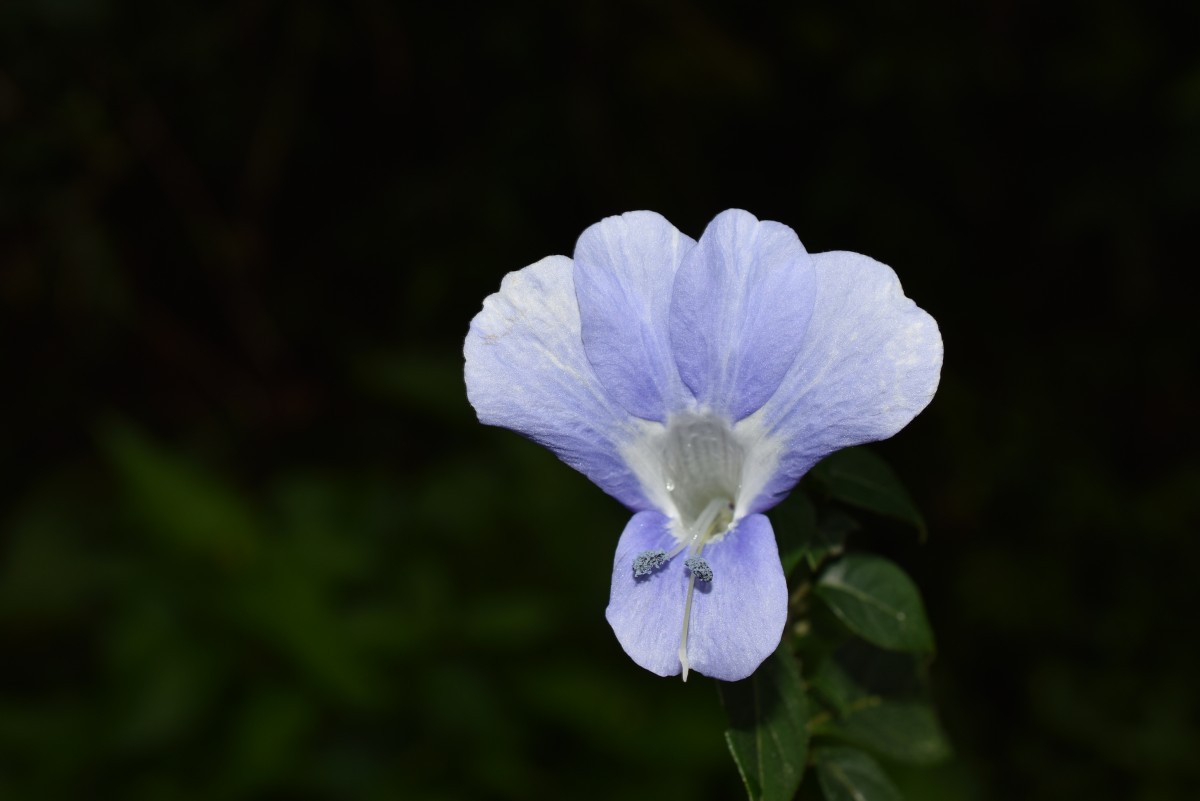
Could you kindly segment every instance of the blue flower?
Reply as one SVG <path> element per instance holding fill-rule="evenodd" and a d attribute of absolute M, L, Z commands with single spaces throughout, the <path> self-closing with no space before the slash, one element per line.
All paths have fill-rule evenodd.
<path fill-rule="evenodd" d="M 814 464 L 836 449 L 893 436 L 930 402 L 939 381 L 943 345 L 935 321 L 904 295 L 895 273 L 883 264 L 853 252 L 807 253 L 790 227 L 730 209 L 712 220 L 697 243 L 654 212 L 640 211 L 606 219 L 583 232 L 572 259 L 554 255 L 508 275 L 472 321 L 465 345 L 467 393 L 482 422 L 510 428 L 545 446 L 634 512 L 617 545 L 607 618 L 625 651 L 642 667 L 663 676 L 695 671 L 729 682 L 747 677 L 778 646 L 786 620 L 788 593 L 772 528 L 764 512 L 779 502 Z"/>

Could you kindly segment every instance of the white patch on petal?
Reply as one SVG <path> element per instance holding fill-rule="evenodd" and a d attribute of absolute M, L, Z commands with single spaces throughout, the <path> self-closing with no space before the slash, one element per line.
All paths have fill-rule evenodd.
<path fill-rule="evenodd" d="M 633 474 L 637 477 L 646 498 L 653 506 L 671 519 L 673 531 L 679 517 L 666 485 L 663 455 L 666 436 L 666 426 L 661 423 L 637 419 L 634 423 L 639 432 L 620 448 L 621 455 Z"/>
<path fill-rule="evenodd" d="M 704 543 L 717 543 L 749 511 L 751 503 L 774 475 L 779 464 L 783 443 L 768 432 L 758 412 L 731 426 L 727 419 L 708 410 L 689 410 L 672 415 L 665 426 L 659 423 L 640 421 L 640 434 L 622 448 L 622 456 L 640 482 L 646 498 L 671 520 L 671 532 L 680 544 L 693 538 L 693 527 L 702 519 L 714 500 L 727 500 L 734 507 L 714 533 L 704 535 Z"/>
<path fill-rule="evenodd" d="M 732 504 L 736 499 L 741 486 L 745 452 L 725 420 L 715 415 L 686 412 L 669 417 L 663 455 L 666 486 L 684 522 L 689 524 L 695 522 L 714 499 L 727 499 Z"/>
<path fill-rule="evenodd" d="M 738 422 L 734 428 L 734 435 L 746 453 L 742 474 L 741 486 L 736 500 L 735 521 L 741 519 L 751 511 L 750 506 L 775 475 L 784 451 L 785 443 L 781 438 L 770 433 L 764 423 L 764 411 L 760 410 Z"/>

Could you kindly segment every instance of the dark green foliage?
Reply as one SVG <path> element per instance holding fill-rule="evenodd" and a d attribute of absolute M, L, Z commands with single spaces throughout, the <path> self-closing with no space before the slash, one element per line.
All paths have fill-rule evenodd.
<path fill-rule="evenodd" d="M 877 763 L 869 755 L 853 749 L 830 747 L 818 749 L 815 753 L 816 768 L 821 787 L 828 801 L 900 801 L 902 797 Z"/>
<path fill-rule="evenodd" d="M 802 492 L 795 492 L 782 503 L 773 509 L 770 516 L 775 533 L 785 575 L 791 576 L 795 569 L 808 555 L 814 549 L 818 534 L 816 511 L 807 494 Z"/>
<path fill-rule="evenodd" d="M 869 642 L 884 648 L 904 651 L 929 652 L 933 651 L 933 637 L 917 588 L 898 566 L 881 557 L 863 554 L 849 554 L 828 566 L 818 577 L 815 590 L 851 631 Z"/>
<path fill-rule="evenodd" d="M 926 531 L 926 523 L 909 494 L 890 466 L 872 451 L 862 447 L 855 447 L 836 452 L 820 462 L 812 471 L 812 475 L 833 499 L 884 516 L 891 517 L 914 526 L 924 538 Z"/>
<path fill-rule="evenodd" d="M 854 459 L 838 461 L 837 482 L 848 487 L 871 487 L 871 493 L 830 493 L 815 502 L 801 489 L 784 504 L 775 524 L 785 565 L 795 571 L 789 635 L 774 656 L 747 681 L 720 685 L 732 728 L 726 735 L 751 799 L 791 799 L 803 775 L 810 737 L 816 738 L 811 756 L 825 801 L 901 798 L 899 793 L 871 754 L 895 764 L 926 766 L 942 763 L 952 754 L 949 743 L 930 702 L 928 668 L 934 640 L 917 587 L 898 565 L 880 556 L 858 552 L 843 554 L 848 536 L 860 529 L 853 516 L 831 505 L 835 502 L 871 512 L 880 512 L 879 498 L 909 497 L 896 476 L 878 457 L 859 449 Z M 779 722 L 793 723 L 798 716 L 804 722 L 803 738 Z M 812 798 L 815 791 L 806 786 L 803 798 Z"/>
<path fill-rule="evenodd" d="M 792 654 L 786 646 L 782 646 L 752 676 L 742 681 L 717 683 L 730 726 L 724 735 L 751 801 L 787 801 L 793 797 L 803 778 L 807 756 L 809 712 L 807 698 Z"/>
<path fill-rule="evenodd" d="M 894 761 L 920 765 L 937 764 L 950 756 L 949 745 L 929 703 L 888 701 L 873 697 L 866 697 L 844 709 L 836 720 L 816 727 L 814 732 L 836 739 L 844 740 Z"/>

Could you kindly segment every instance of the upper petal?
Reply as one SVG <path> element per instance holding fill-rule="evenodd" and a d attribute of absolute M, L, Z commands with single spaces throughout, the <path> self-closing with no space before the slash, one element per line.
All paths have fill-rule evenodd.
<path fill-rule="evenodd" d="M 758 409 L 775 392 L 795 358 L 813 310 L 815 277 L 811 261 L 793 230 L 779 223 L 759 220 L 742 210 L 729 210 L 718 215 L 705 230 L 696 247 L 686 254 L 676 276 L 670 311 L 670 342 L 683 381 L 699 401 L 738 421 Z"/>
<path fill-rule="evenodd" d="M 772 527 L 766 516 L 755 514 L 742 519 L 735 530 L 705 549 L 703 554 L 713 570 L 714 578 L 707 588 L 697 582 L 693 603 L 687 654 L 693 670 L 717 679 L 736 681 L 747 677 L 778 647 L 787 618 L 788 591 Z"/>
<path fill-rule="evenodd" d="M 584 349 L 591 364 L 607 392 L 636 417 L 663 422 L 668 411 L 682 406 L 683 389 L 670 349 L 668 322 L 673 282 L 681 259 L 696 245 L 656 212 L 637 211 L 607 218 L 587 229 L 577 242 L 574 257 L 574 281 L 580 311 Z"/>
<path fill-rule="evenodd" d="M 835 450 L 893 436 L 930 402 L 938 386 L 943 353 L 941 336 L 935 320 L 904 295 L 894 270 L 866 256 L 848 252 L 814 254 L 818 299 L 798 356 L 777 391 L 761 411 L 761 426 L 780 442 L 782 454 L 777 472 L 751 507 L 759 512 L 777 503 L 816 462 Z"/>
<path fill-rule="evenodd" d="M 632 509 L 647 506 L 639 483 L 620 455 L 620 445 L 634 437 L 632 418 L 604 392 L 584 353 L 570 259 L 554 255 L 504 277 L 499 292 L 486 298 L 482 311 L 472 320 L 464 348 L 467 395 L 482 422 L 512 429 L 552 450 L 558 457 Z"/>

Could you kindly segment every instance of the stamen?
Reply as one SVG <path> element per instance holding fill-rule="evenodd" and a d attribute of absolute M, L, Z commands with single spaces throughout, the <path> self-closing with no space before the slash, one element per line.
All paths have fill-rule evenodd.
<path fill-rule="evenodd" d="M 701 543 L 705 542 L 716 533 L 715 529 L 718 518 L 722 511 L 730 509 L 731 505 L 728 499 L 719 497 L 710 500 L 692 527 L 693 535 L 693 540 L 700 539 Z"/>
<path fill-rule="evenodd" d="M 679 655 L 682 671 L 682 680 L 686 683 L 690 667 L 687 655 L 687 643 L 693 594 L 697 575 L 693 572 L 690 577 L 689 581 L 683 621 L 681 643 L 679 650 Z"/>
<path fill-rule="evenodd" d="M 687 652 L 687 644 L 690 625 L 690 615 L 696 581 L 709 582 L 713 581 L 713 572 L 710 565 L 700 555 L 706 543 L 728 526 L 734 505 L 726 498 L 717 497 L 710 500 L 691 528 L 692 536 L 669 554 L 667 558 L 671 558 L 689 545 L 692 553 L 683 563 L 690 574 L 682 628 L 679 656 L 682 670 L 682 679 L 686 682 L 690 668 Z"/>
<path fill-rule="evenodd" d="M 691 552 L 683 563 L 690 574 L 682 626 L 681 641 L 678 654 L 681 666 L 682 679 L 686 682 L 690 669 L 687 650 L 691 611 L 696 581 L 712 582 L 714 573 L 708 562 L 700 556 L 706 544 L 719 534 L 723 534 L 732 521 L 733 503 L 728 497 L 717 497 L 709 500 L 701 513 L 685 531 L 688 536 L 668 553 L 664 549 L 646 550 L 634 558 L 632 567 L 635 578 L 642 578 L 657 570 L 685 549 Z"/>
<path fill-rule="evenodd" d="M 693 537 L 683 542 L 666 554 L 666 558 L 669 560 L 681 552 L 695 543 L 697 537 L 693 536 Z"/>
<path fill-rule="evenodd" d="M 670 557 L 665 551 L 659 549 L 657 550 L 648 550 L 638 555 L 633 562 L 633 572 L 635 577 L 640 577 L 648 575 L 666 563 Z"/>
<path fill-rule="evenodd" d="M 681 644 L 679 650 L 679 655 L 682 671 L 682 681 L 687 681 L 690 665 L 687 654 L 687 644 L 690 625 L 690 615 L 696 581 L 709 582 L 713 581 L 713 572 L 707 561 L 698 555 L 694 555 L 687 558 L 684 564 L 690 573 L 682 627 Z"/>
<path fill-rule="evenodd" d="M 713 572 L 706 560 L 698 556 L 691 556 L 685 560 L 685 566 L 691 573 L 696 580 L 703 582 L 711 582 L 713 579 Z"/>

